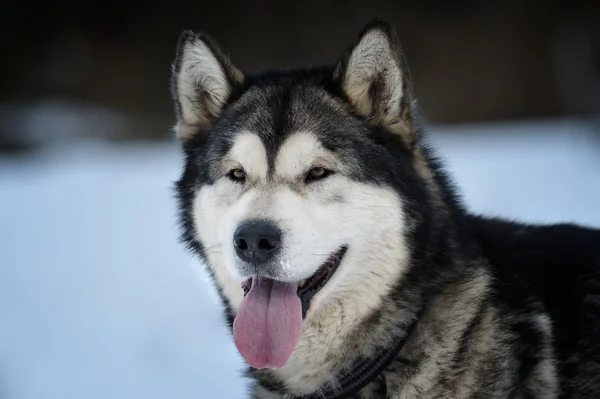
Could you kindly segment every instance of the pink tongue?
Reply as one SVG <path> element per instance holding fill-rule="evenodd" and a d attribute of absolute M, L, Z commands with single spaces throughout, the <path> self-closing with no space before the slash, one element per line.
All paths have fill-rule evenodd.
<path fill-rule="evenodd" d="M 302 328 L 302 308 L 300 299 L 297 294 L 298 284 L 281 282 L 264 277 L 255 277 L 252 281 L 252 286 L 241 304 L 233 324 L 234 341 L 239 351 L 249 364 L 255 368 L 280 368 L 285 364 L 293 351 L 300 337 Z"/>

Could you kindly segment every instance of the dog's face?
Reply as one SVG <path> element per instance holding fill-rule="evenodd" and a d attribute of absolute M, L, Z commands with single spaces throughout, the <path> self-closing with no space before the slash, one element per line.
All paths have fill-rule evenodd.
<path fill-rule="evenodd" d="M 376 23 L 367 27 L 334 69 L 275 73 L 248 78 L 236 69 L 210 38 L 189 33 L 181 37 L 174 73 L 173 88 L 179 118 L 177 128 L 186 156 L 185 170 L 178 185 L 185 239 L 200 253 L 237 318 L 237 330 L 269 328 L 268 316 L 257 316 L 269 304 L 270 312 L 277 312 L 277 300 L 288 308 L 300 306 L 300 311 L 280 310 L 287 326 L 295 326 L 330 301 L 342 301 L 362 290 L 361 306 L 375 307 L 379 298 L 374 292 L 386 291 L 381 285 L 392 284 L 406 262 L 407 252 L 404 238 L 407 227 L 406 198 L 402 194 L 402 181 L 416 173 L 412 148 L 414 141 L 407 74 L 394 32 L 386 25 Z M 281 367 L 296 343 L 287 339 L 277 344 L 287 348 L 281 358 L 257 358 L 255 344 L 236 336 L 236 343 L 251 365 L 258 367 Z M 264 323 L 253 320 L 264 317 Z M 279 339 L 271 335 L 269 342 Z"/>

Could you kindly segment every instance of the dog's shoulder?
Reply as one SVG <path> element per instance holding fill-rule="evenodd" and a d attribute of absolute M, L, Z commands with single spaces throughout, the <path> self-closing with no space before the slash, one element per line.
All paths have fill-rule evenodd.
<path fill-rule="evenodd" d="M 571 223 L 563 223 L 539 225 L 525 224 L 499 219 L 470 216 L 470 225 L 472 234 L 489 263 L 494 279 L 495 300 L 511 315 L 518 315 L 510 327 L 518 330 L 521 337 L 538 338 L 540 320 L 546 320 L 553 345 L 553 350 L 561 377 L 563 394 L 583 395 L 582 389 L 588 389 L 587 393 L 597 393 L 600 388 L 600 379 L 597 370 L 600 365 L 600 343 L 597 338 L 600 327 L 600 230 Z M 509 317 L 505 324 L 512 323 Z M 521 348 L 528 347 L 522 343 Z"/>

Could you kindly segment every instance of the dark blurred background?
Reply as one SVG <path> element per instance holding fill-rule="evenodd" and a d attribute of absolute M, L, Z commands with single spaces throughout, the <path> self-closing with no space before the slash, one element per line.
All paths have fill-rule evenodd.
<path fill-rule="evenodd" d="M 170 68 L 179 34 L 185 29 L 208 32 L 229 52 L 234 62 L 244 71 L 253 72 L 272 66 L 290 67 L 306 64 L 333 63 L 365 22 L 375 16 L 382 16 L 396 25 L 414 76 L 416 92 L 425 116 L 431 122 L 441 124 L 496 121 L 543 117 L 588 116 L 600 113 L 600 7 L 598 2 L 535 0 L 524 1 L 424 0 L 417 2 L 373 0 L 365 1 L 323 1 L 233 0 L 218 2 L 188 1 L 123 1 L 108 0 L 100 2 L 66 2 L 14 3 L 4 6 L 0 15 L 2 61 L 0 65 L 0 148 L 4 150 L 25 148 L 30 145 L 72 136 L 98 136 L 113 139 L 171 139 L 169 130 L 173 123 L 169 89 Z"/>

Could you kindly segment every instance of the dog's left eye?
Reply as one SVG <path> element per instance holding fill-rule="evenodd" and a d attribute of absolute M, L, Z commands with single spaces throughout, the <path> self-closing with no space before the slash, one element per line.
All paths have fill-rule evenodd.
<path fill-rule="evenodd" d="M 246 172 L 241 168 L 236 168 L 231 170 L 228 174 L 229 178 L 234 181 L 239 182 L 244 182 L 246 177 Z"/>
<path fill-rule="evenodd" d="M 331 173 L 332 172 L 322 167 L 313 167 L 309 172 L 306 177 L 307 182 L 308 181 L 312 181 L 322 179 L 330 175 Z"/>

